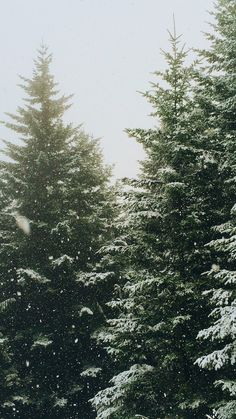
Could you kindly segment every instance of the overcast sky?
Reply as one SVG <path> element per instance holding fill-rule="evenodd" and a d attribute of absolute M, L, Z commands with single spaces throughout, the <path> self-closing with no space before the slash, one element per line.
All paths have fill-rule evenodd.
<path fill-rule="evenodd" d="M 33 60 L 36 56 L 36 51 L 42 42 L 46 43 L 53 54 L 52 70 L 63 94 L 74 93 L 73 106 L 68 112 L 67 119 L 76 124 L 83 123 L 86 131 L 96 137 L 100 137 L 106 163 L 115 163 L 115 177 L 136 176 L 138 168 L 138 160 L 143 158 L 142 148 L 124 133 L 125 128 L 145 128 L 153 126 L 154 122 L 149 115 L 151 108 L 137 91 L 145 91 L 154 78 L 151 73 L 164 67 L 164 61 L 159 49 L 169 49 L 167 28 L 173 29 L 173 12 L 175 16 L 177 32 L 183 34 L 183 41 L 189 47 L 202 48 L 207 45 L 202 32 L 208 29 L 207 21 L 211 20 L 206 10 L 212 10 L 213 0 L 9 0 L 1 2 L 0 27 L 0 53 L 1 57 L 0 74 L 0 120 L 5 119 L 4 112 L 14 112 L 21 101 L 23 93 L 17 85 L 19 81 L 18 74 L 28 77 L 32 74 Z M 0 138 L 11 139 L 11 133 L 0 125 Z"/>

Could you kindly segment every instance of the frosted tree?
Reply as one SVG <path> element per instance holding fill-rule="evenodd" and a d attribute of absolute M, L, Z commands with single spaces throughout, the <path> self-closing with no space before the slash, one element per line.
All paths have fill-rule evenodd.
<path fill-rule="evenodd" d="M 19 143 L 5 142 L 5 152 L 8 157 L 0 166 L 1 222 L 1 247 L 0 251 L 1 279 L 0 283 L 1 289 L 1 341 L 5 346 L 4 350 L 6 367 L 1 381 L 0 412 L 4 418 L 85 418 L 93 418 L 94 414 L 88 401 L 99 387 L 102 379 L 101 369 L 103 361 L 102 352 L 91 337 L 96 327 L 104 321 L 101 305 L 106 298 L 107 287 L 99 283 L 93 270 L 100 257 L 98 251 L 109 235 L 114 203 L 114 191 L 109 185 L 110 169 L 103 165 L 101 152 L 97 141 L 87 135 L 82 129 L 65 123 L 63 119 L 70 97 L 59 96 L 56 83 L 49 70 L 51 58 L 44 46 L 40 49 L 32 79 L 22 78 L 22 87 L 26 96 L 23 106 L 18 108 L 16 115 L 9 114 L 10 120 L 5 125 L 18 134 Z"/>
<path fill-rule="evenodd" d="M 208 351 L 210 347 L 211 352 L 198 358 L 196 362 L 202 369 L 216 370 L 214 376 L 215 380 L 214 385 L 223 389 L 221 401 L 219 397 L 215 403 L 215 407 L 218 419 L 234 419 L 236 410 L 236 370 L 235 366 L 236 362 L 236 272 L 235 268 L 236 246 L 236 225 L 235 223 L 236 209 L 235 205 L 232 210 L 232 220 L 222 225 L 217 229 L 222 236 L 209 244 L 218 252 L 219 258 L 223 266 L 214 264 L 208 274 L 212 288 L 206 291 L 205 294 L 209 298 L 212 306 L 212 310 L 209 316 L 211 320 L 211 325 L 207 328 L 200 331 L 198 335 L 198 339 L 203 339 L 209 342 Z"/>
<path fill-rule="evenodd" d="M 106 327 L 98 334 L 98 338 L 113 358 L 117 375 L 112 378 L 110 387 L 98 393 L 93 402 L 99 413 L 99 418 L 132 418 L 136 415 L 149 418 L 160 417 L 200 418 L 210 411 L 209 403 L 213 398 L 214 388 L 209 390 L 208 372 L 197 368 L 194 364 L 200 345 L 195 339 L 200 326 L 205 324 L 207 314 L 206 303 L 201 295 L 205 280 L 200 275 L 210 266 L 212 250 L 203 246 L 216 236 L 211 227 L 224 220 L 229 204 L 225 198 L 224 179 L 219 172 L 219 159 L 215 137 L 213 142 L 206 110 L 201 107 L 201 95 L 195 85 L 197 79 L 194 65 L 185 67 L 186 51 L 181 47 L 179 37 L 170 33 L 171 51 L 164 54 L 167 62 L 167 70 L 155 73 L 159 81 L 152 84 L 151 91 L 144 94 L 153 106 L 153 115 L 158 126 L 148 130 L 138 129 L 128 130 L 128 134 L 142 144 L 148 156 L 142 164 L 142 174 L 138 180 L 129 182 L 131 188 L 124 195 L 123 210 L 117 223 L 117 238 L 105 249 L 107 262 L 114 270 L 117 277 L 116 296 L 109 304 L 113 314 Z"/>
<path fill-rule="evenodd" d="M 235 126 L 236 104 L 235 100 L 236 94 L 236 75 L 235 71 L 236 57 L 235 49 L 236 35 L 235 27 L 236 15 L 236 0 L 218 0 L 213 13 L 215 20 L 213 26 L 214 32 L 207 35 L 210 42 L 210 48 L 202 52 L 202 56 L 206 60 L 205 69 L 202 79 L 202 100 L 204 107 L 211 110 L 209 121 L 212 131 L 217 138 L 218 149 L 221 160 L 220 170 L 222 178 L 227 172 L 224 184 L 224 188 L 228 196 L 228 200 L 231 205 L 231 213 L 225 211 L 225 222 L 214 228 L 219 237 L 215 240 L 210 242 L 209 247 L 217 251 L 217 257 L 212 259 L 212 268 L 208 275 L 209 280 L 205 287 L 206 300 L 210 297 L 211 309 L 209 317 L 208 327 L 199 332 L 198 337 L 205 341 L 206 348 L 201 351 L 205 353 L 196 361 L 202 368 L 212 370 L 212 380 L 218 388 L 222 388 L 223 392 L 219 394 L 214 404 L 219 418 L 230 419 L 234 418 L 236 409 L 235 358 L 236 351 L 235 340 L 236 309 L 235 304 L 235 204 L 235 177 L 236 173 L 235 146 L 236 124 Z"/>

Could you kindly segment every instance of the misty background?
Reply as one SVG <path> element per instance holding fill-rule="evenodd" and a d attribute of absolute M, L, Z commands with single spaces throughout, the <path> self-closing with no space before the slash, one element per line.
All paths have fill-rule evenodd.
<path fill-rule="evenodd" d="M 46 44 L 53 55 L 52 71 L 62 94 L 74 94 L 72 107 L 67 113 L 67 120 L 76 124 L 83 123 L 86 132 L 100 138 L 105 160 L 108 164 L 115 164 L 114 175 L 119 178 L 124 176 L 133 177 L 138 173 L 138 160 L 143 158 L 142 148 L 124 132 L 124 128 L 146 128 L 154 125 L 154 121 L 149 115 L 151 108 L 145 99 L 137 92 L 148 90 L 150 81 L 156 80 L 152 72 L 163 69 L 165 65 L 160 49 L 169 49 L 167 29 L 173 30 L 173 13 L 175 17 L 177 33 L 182 35 L 182 41 L 186 44 L 186 48 L 204 48 L 207 44 L 202 32 L 209 30 L 207 22 L 211 21 L 211 16 L 206 12 L 213 9 L 213 0 L 137 0 L 34 0 L 10 0 L 1 3 L 0 28 L 0 52 L 2 59 L 0 69 L 0 120 L 6 120 L 5 112 L 13 113 L 22 102 L 23 91 L 16 85 L 20 82 L 19 75 L 31 77 L 37 50 L 42 42 Z M 1 125 L 0 130 L 0 138 L 16 141 L 11 132 Z"/>

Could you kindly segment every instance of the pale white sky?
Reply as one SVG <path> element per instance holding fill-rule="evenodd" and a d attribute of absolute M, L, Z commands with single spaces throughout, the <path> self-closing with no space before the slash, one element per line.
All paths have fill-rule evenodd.
<path fill-rule="evenodd" d="M 207 45 L 202 32 L 208 30 L 207 21 L 212 20 L 206 10 L 212 10 L 214 0 L 6 0 L 2 0 L 0 19 L 0 54 L 1 58 L 0 75 L 0 120 L 5 119 L 4 112 L 14 112 L 21 103 L 23 92 L 16 86 L 19 82 L 18 74 L 28 77 L 32 75 L 33 62 L 37 49 L 42 41 L 47 44 L 54 57 L 52 66 L 52 70 L 62 92 L 66 94 L 74 93 L 73 106 L 68 112 L 67 119 L 76 124 L 83 122 L 86 131 L 96 137 L 100 137 L 106 163 L 115 163 L 114 173 L 116 177 L 135 176 L 138 169 L 138 160 L 143 158 L 142 148 L 124 133 L 125 128 L 145 128 L 153 126 L 154 122 L 148 115 L 151 110 L 150 106 L 137 91 L 146 91 L 153 78 L 152 72 L 163 68 L 164 64 L 160 49 L 169 49 L 167 28 L 172 29 L 172 17 L 174 12 L 178 34 L 183 33 L 183 40 L 188 47 L 200 48 Z M 11 133 L 0 125 L 0 138 L 11 139 Z"/>

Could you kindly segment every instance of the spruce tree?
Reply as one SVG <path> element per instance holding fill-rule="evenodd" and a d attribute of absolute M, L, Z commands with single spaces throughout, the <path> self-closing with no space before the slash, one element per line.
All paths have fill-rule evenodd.
<path fill-rule="evenodd" d="M 62 120 L 71 97 L 58 96 L 57 84 L 50 72 L 51 56 L 44 45 L 39 52 L 32 79 L 22 78 L 22 87 L 26 95 L 23 106 L 19 107 L 16 115 L 9 114 L 11 120 L 5 124 L 19 135 L 19 143 L 5 142 L 8 159 L 1 162 L 0 190 L 1 196 L 1 237 L 2 241 L 0 253 L 1 275 L 1 342 L 4 346 L 1 353 L 4 359 L 4 367 L 1 373 L 1 417 L 22 419 L 31 417 L 42 418 L 93 418 L 94 414 L 88 400 L 101 385 L 103 357 L 90 335 L 104 320 L 101 305 L 108 289 L 97 283 L 97 277 L 93 270 L 100 257 L 98 251 L 109 235 L 114 203 L 113 189 L 109 185 L 110 169 L 103 165 L 101 153 L 97 141 L 86 134 L 80 126 L 76 128 Z"/>
<path fill-rule="evenodd" d="M 232 207 L 232 218 L 230 222 L 224 224 L 217 228 L 221 237 L 211 242 L 209 246 L 214 247 L 217 252 L 218 257 L 212 267 L 208 274 L 210 280 L 209 285 L 213 286 L 204 293 L 210 301 L 212 306 L 212 310 L 209 316 L 211 320 L 209 327 L 200 331 L 198 335 L 198 339 L 204 339 L 208 344 L 208 353 L 198 358 L 196 362 L 201 368 L 215 371 L 212 377 L 215 387 L 223 389 L 223 394 L 217 397 L 213 406 L 217 416 L 216 417 L 220 419 L 234 419 L 236 410 L 236 371 L 235 367 L 236 359 L 236 279 L 235 262 L 236 248 L 235 223 L 236 207 Z"/>
<path fill-rule="evenodd" d="M 210 49 L 201 52 L 202 57 L 206 60 L 205 69 L 201 80 L 202 90 L 202 106 L 211 110 L 209 120 L 213 131 L 217 134 L 219 154 L 221 163 L 220 168 L 222 174 L 227 173 L 224 184 L 224 188 L 227 192 L 229 204 L 233 210 L 225 212 L 226 222 L 215 227 L 218 237 L 209 243 L 209 247 L 215 249 L 216 253 L 215 258 L 212 258 L 212 269 L 208 272 L 207 281 L 205 289 L 206 299 L 210 296 L 209 321 L 206 328 L 200 331 L 198 337 L 204 340 L 205 345 L 202 349 L 201 354 L 197 361 L 201 368 L 212 370 L 211 385 L 223 390 L 215 400 L 214 406 L 217 412 L 216 417 L 224 419 L 231 419 L 235 417 L 236 407 L 235 399 L 236 393 L 235 381 L 236 343 L 235 318 L 236 314 L 235 299 L 235 204 L 235 188 L 236 162 L 235 158 L 236 152 L 235 146 L 236 126 L 235 122 L 236 108 L 236 75 L 235 71 L 236 59 L 235 47 L 236 41 L 236 0 L 218 0 L 213 13 L 215 20 L 213 25 L 214 32 L 207 34 L 210 44 Z"/>
<path fill-rule="evenodd" d="M 147 155 L 140 179 L 131 183 L 133 190 L 127 193 L 124 218 L 120 223 L 120 234 L 107 251 L 118 274 L 117 298 L 109 303 L 114 312 L 106 328 L 98 334 L 98 338 L 116 360 L 117 375 L 111 380 L 112 386 L 98 393 L 93 401 L 98 413 L 98 418 L 133 418 L 136 414 L 146 418 L 203 418 L 210 410 L 209 405 L 214 396 L 214 389 L 208 386 L 208 371 L 198 370 L 194 363 L 201 343 L 195 341 L 200 325 L 206 325 L 206 304 L 201 293 L 205 283 L 201 274 L 211 265 L 212 250 L 204 245 L 216 236 L 211 227 L 225 220 L 229 205 L 224 187 L 224 177 L 220 171 L 218 146 L 209 127 L 209 114 L 201 106 L 201 96 L 195 85 L 196 74 L 194 65 L 187 68 L 184 63 L 187 53 L 179 44 L 179 39 L 175 34 L 170 36 L 172 51 L 164 54 L 169 67 L 163 72 L 157 72 L 160 82 L 152 84 L 152 91 L 143 95 L 153 104 L 153 115 L 157 120 L 158 126 L 149 130 L 128 130 L 128 134 L 143 145 Z"/>

